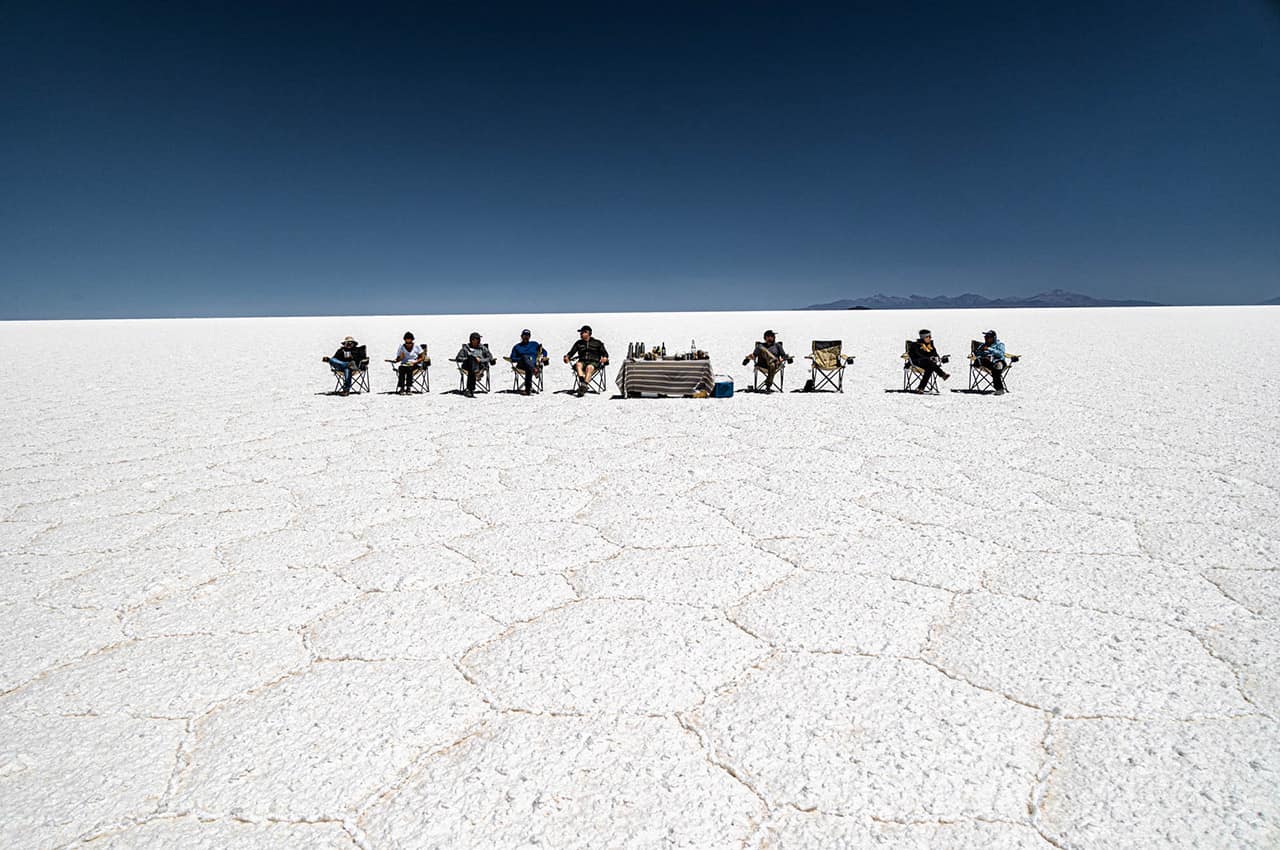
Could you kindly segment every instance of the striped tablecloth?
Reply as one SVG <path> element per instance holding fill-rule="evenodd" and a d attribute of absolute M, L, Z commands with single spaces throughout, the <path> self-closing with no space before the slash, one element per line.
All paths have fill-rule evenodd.
<path fill-rule="evenodd" d="M 711 391 L 715 383 L 710 360 L 632 360 L 624 362 L 615 379 L 616 384 L 623 394 L 640 393 L 673 396 L 690 396 L 699 390 Z"/>

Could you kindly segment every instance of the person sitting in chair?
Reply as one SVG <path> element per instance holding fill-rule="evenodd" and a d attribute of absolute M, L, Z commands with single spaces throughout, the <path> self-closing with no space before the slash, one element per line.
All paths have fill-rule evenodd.
<path fill-rule="evenodd" d="M 912 392 L 921 393 L 925 392 L 933 375 L 936 374 L 944 380 L 948 380 L 950 376 L 941 366 L 950 360 L 948 356 L 939 356 L 930 329 L 921 329 L 915 344 L 909 347 L 911 365 L 922 370 L 917 387 Z"/>
<path fill-rule="evenodd" d="M 487 345 L 481 343 L 481 334 L 474 332 L 470 334 L 468 343 L 462 346 L 455 358 L 459 368 L 467 373 L 465 395 L 470 398 L 474 397 L 477 374 L 496 362 Z"/>
<path fill-rule="evenodd" d="M 511 351 L 510 357 L 513 367 L 524 372 L 524 387 L 521 393 L 527 396 L 531 394 L 533 378 L 538 368 L 547 362 L 546 353 L 540 343 L 531 340 L 531 332 L 527 329 L 523 329 L 520 336 L 520 342 L 514 345 Z"/>
<path fill-rule="evenodd" d="M 603 342 L 593 337 L 591 327 L 585 324 L 579 329 L 580 339 L 576 341 L 564 358 L 566 364 L 573 361 L 573 367 L 578 380 L 576 392 L 579 398 L 585 395 L 593 374 L 609 362 L 608 351 Z"/>
<path fill-rule="evenodd" d="M 757 343 L 755 350 L 742 361 L 744 366 L 754 360 L 757 368 L 766 372 L 765 393 L 774 391 L 772 386 L 775 375 L 786 364 L 792 363 L 795 359 L 786 353 L 782 345 L 777 339 L 774 330 L 766 330 L 763 335 L 763 342 Z"/>
<path fill-rule="evenodd" d="M 991 375 L 994 394 L 998 396 L 1007 392 L 1004 382 L 1003 373 L 1008 366 L 1008 362 L 1004 344 L 998 338 L 995 330 L 986 330 L 984 334 L 984 342 L 975 352 L 975 364 L 988 370 Z"/>
<path fill-rule="evenodd" d="M 343 372 L 343 389 L 339 395 L 349 396 L 351 387 L 353 369 L 359 369 L 364 356 L 363 346 L 360 346 L 352 336 L 346 336 L 332 356 L 328 357 L 322 357 L 322 362 L 326 362 L 333 371 Z"/>
<path fill-rule="evenodd" d="M 395 357 L 391 362 L 397 364 L 397 373 L 398 379 L 397 394 L 410 394 L 412 390 L 414 373 L 423 366 L 426 356 L 425 348 L 415 343 L 415 338 L 412 332 L 405 332 L 402 344 L 397 350 Z"/>

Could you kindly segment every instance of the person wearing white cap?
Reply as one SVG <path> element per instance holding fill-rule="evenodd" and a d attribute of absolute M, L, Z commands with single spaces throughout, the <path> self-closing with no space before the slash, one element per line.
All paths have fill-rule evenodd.
<path fill-rule="evenodd" d="M 511 351 L 510 357 L 513 367 L 524 372 L 524 387 L 521 393 L 526 396 L 531 394 L 533 378 L 540 365 L 546 362 L 546 353 L 540 343 L 531 339 L 531 330 L 523 329 L 520 336 L 520 342 L 514 345 Z"/>

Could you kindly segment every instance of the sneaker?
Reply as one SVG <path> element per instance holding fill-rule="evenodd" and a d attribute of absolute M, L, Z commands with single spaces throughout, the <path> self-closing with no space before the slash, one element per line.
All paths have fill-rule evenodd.
<path fill-rule="evenodd" d="M 347 397 L 350 395 L 350 391 L 344 390 L 339 392 L 339 395 L 343 397 Z"/>
<path fill-rule="evenodd" d="M 1000 396 L 1005 395 L 1007 391 L 1003 389 L 999 389 L 1001 390 L 995 390 L 994 393 L 995 396 Z"/>
<path fill-rule="evenodd" d="M 949 380 L 950 374 L 940 370 L 936 373 L 944 380 Z"/>
<path fill-rule="evenodd" d="M 745 357 L 742 362 L 742 365 L 745 366 L 749 364 L 751 359 L 750 357 Z"/>
<path fill-rule="evenodd" d="M 468 398 L 474 398 L 475 394 L 473 390 L 468 389 L 464 391 L 464 395 Z"/>

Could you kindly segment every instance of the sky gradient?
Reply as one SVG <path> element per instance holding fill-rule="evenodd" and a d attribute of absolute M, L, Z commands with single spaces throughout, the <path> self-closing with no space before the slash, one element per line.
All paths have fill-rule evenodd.
<path fill-rule="evenodd" d="M 0 41 L 0 318 L 787 308 L 876 292 L 1010 296 L 1063 288 L 1103 297 L 1182 303 L 1253 303 L 1280 295 L 1280 13 L 1274 2 L 983 4 L 583 3 L 428 7 L 421 4 L 6 4 Z"/>

